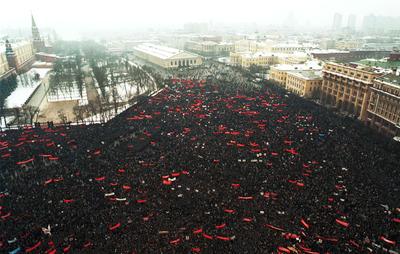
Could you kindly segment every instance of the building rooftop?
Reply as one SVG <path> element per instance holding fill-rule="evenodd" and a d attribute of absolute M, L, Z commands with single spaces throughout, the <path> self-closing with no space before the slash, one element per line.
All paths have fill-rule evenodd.
<path fill-rule="evenodd" d="M 389 83 L 396 86 L 400 88 L 400 76 L 393 73 L 392 74 L 388 74 L 381 77 L 377 78 L 377 80 L 382 82 Z M 397 74 L 399 74 L 398 72 Z"/>
<path fill-rule="evenodd" d="M 26 40 L 22 40 L 24 41 L 10 42 L 12 48 L 15 49 L 21 46 L 23 46 L 31 43 L 33 42 Z M 2 41 L 0 43 L 0 52 L 2 53 L 6 51 L 5 43 L 6 42 Z"/>
<path fill-rule="evenodd" d="M 295 76 L 305 80 L 322 80 L 322 71 L 306 70 L 302 71 L 297 71 L 289 72 L 290 75 L 294 75 Z"/>
<path fill-rule="evenodd" d="M 317 61 L 309 61 L 303 64 L 280 64 L 273 66 L 273 68 L 281 71 L 285 71 L 308 70 L 322 70 L 322 65 Z"/>
<path fill-rule="evenodd" d="M 307 44 L 290 43 L 280 43 L 272 46 L 274 47 L 272 48 L 311 48 L 315 47 L 315 45 Z"/>
<path fill-rule="evenodd" d="M 378 67 L 369 66 L 359 63 L 342 63 L 330 62 L 327 64 L 335 65 L 341 67 L 345 67 L 350 68 L 361 71 L 373 73 L 377 73 L 377 74 L 386 72 L 385 71 L 385 69 Z"/>
<path fill-rule="evenodd" d="M 173 56 L 183 52 L 185 51 L 181 50 L 165 46 L 158 45 L 150 43 L 144 43 L 134 47 L 135 50 L 147 53 L 148 54 L 155 56 L 162 59 L 167 59 L 173 57 Z"/>
<path fill-rule="evenodd" d="M 358 63 L 369 66 L 373 66 L 385 68 L 389 69 L 394 68 L 400 67 L 400 61 L 388 61 L 387 58 L 383 58 L 385 59 L 364 59 L 357 62 Z"/>
<path fill-rule="evenodd" d="M 323 49 L 314 49 L 308 52 L 311 54 L 329 54 L 346 53 L 350 53 L 350 51 L 346 51 L 333 49 L 321 50 Z"/>
<path fill-rule="evenodd" d="M 279 55 L 277 53 L 267 52 L 263 52 L 259 51 L 261 52 L 254 52 L 256 53 L 250 52 L 245 52 L 241 53 L 242 57 L 246 58 L 250 58 L 265 57 L 270 57 Z"/>

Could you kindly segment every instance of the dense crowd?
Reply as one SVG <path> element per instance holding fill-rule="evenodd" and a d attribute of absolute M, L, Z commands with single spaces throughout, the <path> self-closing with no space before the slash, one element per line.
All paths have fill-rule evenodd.
<path fill-rule="evenodd" d="M 239 253 L 369 253 L 398 252 L 400 237 L 399 171 L 400 167 L 400 145 L 372 131 L 353 119 L 342 118 L 321 107 L 266 84 L 256 89 L 241 89 L 228 83 L 215 85 L 204 80 L 174 80 L 155 96 L 143 100 L 106 124 L 99 125 L 62 126 L 50 128 L 28 128 L 0 133 L 0 253 Z"/>

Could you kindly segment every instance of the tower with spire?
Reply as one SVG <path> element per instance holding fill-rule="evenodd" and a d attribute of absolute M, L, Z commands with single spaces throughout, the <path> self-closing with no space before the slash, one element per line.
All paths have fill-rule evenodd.
<path fill-rule="evenodd" d="M 45 45 L 43 40 L 40 35 L 39 30 L 34 19 L 33 15 L 31 15 L 32 23 L 32 32 L 33 46 L 35 50 L 35 52 L 40 52 L 44 50 L 45 49 Z"/>

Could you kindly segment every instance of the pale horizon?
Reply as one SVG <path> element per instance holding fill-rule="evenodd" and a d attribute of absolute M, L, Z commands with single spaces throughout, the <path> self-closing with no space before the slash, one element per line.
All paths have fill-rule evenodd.
<path fill-rule="evenodd" d="M 333 6 L 327 6 L 324 2 L 316 0 L 308 0 L 300 1 L 284 0 L 273 3 L 264 1 L 252 0 L 241 3 L 223 0 L 219 1 L 185 1 L 179 0 L 165 1 L 151 0 L 138 3 L 126 0 L 102 1 L 79 1 L 75 0 L 65 1 L 37 0 L 39 1 L 18 0 L 4 2 L 1 9 L 10 10 L 2 13 L 0 20 L 0 30 L 23 30 L 30 29 L 31 23 L 31 14 L 33 14 L 39 29 L 53 29 L 62 36 L 74 33 L 78 34 L 89 31 L 121 31 L 126 30 L 130 31 L 151 28 L 165 28 L 178 29 L 182 27 L 184 23 L 193 22 L 205 22 L 211 24 L 238 24 L 242 23 L 251 24 L 256 24 L 260 26 L 273 25 L 292 25 L 310 28 L 328 28 L 332 26 L 334 13 L 340 13 L 343 17 L 342 24 L 346 27 L 348 15 L 356 15 L 356 27 L 361 26 L 363 17 L 369 15 L 399 17 L 400 1 L 395 0 L 369 1 L 353 1 L 337 0 Z M 10 11 L 15 8 L 16 12 Z"/>

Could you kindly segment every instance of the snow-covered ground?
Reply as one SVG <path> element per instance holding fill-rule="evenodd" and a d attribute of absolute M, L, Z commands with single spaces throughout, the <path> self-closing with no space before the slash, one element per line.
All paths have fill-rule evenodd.
<path fill-rule="evenodd" d="M 2 116 L 0 119 L 0 127 L 3 128 L 6 126 L 6 122 L 5 124 L 4 119 Z M 14 116 L 7 116 L 6 119 L 7 124 L 8 124 L 14 120 Z"/>
<path fill-rule="evenodd" d="M 87 95 L 86 86 L 83 86 L 82 93 L 82 97 L 79 91 L 79 89 L 76 83 L 74 83 L 70 88 L 66 88 L 62 89 L 60 88 L 56 90 L 50 90 L 47 96 L 47 101 L 50 102 L 58 102 L 65 101 L 78 100 L 80 106 L 88 104 L 88 100 Z"/>
<path fill-rule="evenodd" d="M 110 109 L 109 111 L 103 113 L 103 117 L 101 114 L 97 114 L 84 119 L 84 122 L 92 122 L 96 123 L 107 122 L 115 117 L 115 114 L 114 109 Z M 129 104 L 129 103 L 122 106 L 118 107 L 116 116 L 117 115 L 121 113 L 130 107 L 136 104 L 136 102 L 135 102 L 131 104 Z M 149 94 L 149 96 L 153 97 L 155 96 L 163 90 L 164 89 L 159 89 L 161 90 L 154 91 Z"/>
<path fill-rule="evenodd" d="M 138 86 L 127 83 L 121 83 L 116 85 L 116 89 L 117 93 L 116 98 L 117 96 L 117 102 L 126 102 L 138 95 L 137 92 L 137 87 Z M 111 103 L 112 99 L 112 96 L 111 87 L 107 86 L 109 87 L 105 87 L 106 92 L 109 96 L 109 100 Z M 139 88 L 139 94 L 141 94 L 145 92 L 147 88 Z M 96 83 L 96 89 L 99 95 L 101 95 L 101 91 L 100 88 L 99 88 Z"/>
<path fill-rule="evenodd" d="M 10 95 L 6 100 L 5 105 L 6 108 L 11 108 L 22 107 L 26 102 L 31 95 L 35 90 L 41 83 L 46 74 L 52 69 L 49 68 L 33 68 L 25 73 L 18 75 L 17 80 L 17 87 Z M 39 80 L 34 80 L 35 74 L 39 74 Z"/>

